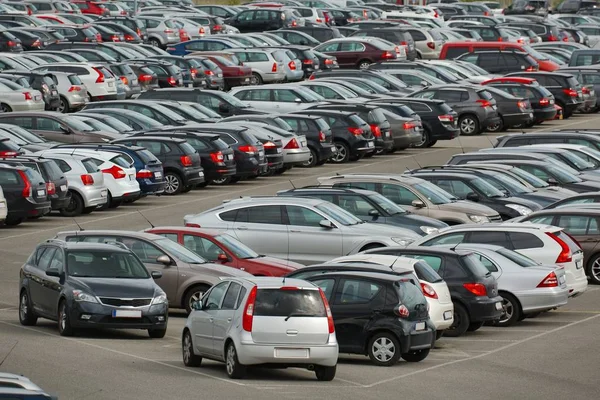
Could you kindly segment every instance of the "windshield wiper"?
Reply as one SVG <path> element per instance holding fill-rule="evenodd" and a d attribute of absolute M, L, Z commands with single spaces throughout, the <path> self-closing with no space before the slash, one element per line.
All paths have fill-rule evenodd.
<path fill-rule="evenodd" d="M 311 314 L 297 313 L 292 313 L 288 315 L 284 320 L 285 321 L 289 320 L 292 317 L 316 317 L 319 315 L 315 314 Z"/>

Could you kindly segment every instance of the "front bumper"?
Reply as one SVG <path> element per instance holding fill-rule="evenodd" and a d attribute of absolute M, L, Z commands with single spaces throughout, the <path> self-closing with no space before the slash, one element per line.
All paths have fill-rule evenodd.
<path fill-rule="evenodd" d="M 153 305 L 134 309 L 141 311 L 142 318 L 118 318 L 112 316 L 112 311 L 120 308 L 96 303 L 78 302 L 73 302 L 69 308 L 71 326 L 79 328 L 102 328 L 125 329 L 165 329 L 168 321 L 168 308 L 166 304 Z M 127 310 L 132 310 L 132 308 L 127 308 Z"/>

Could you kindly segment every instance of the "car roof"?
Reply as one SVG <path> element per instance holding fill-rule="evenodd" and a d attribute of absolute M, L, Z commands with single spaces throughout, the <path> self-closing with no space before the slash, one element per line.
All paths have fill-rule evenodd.
<path fill-rule="evenodd" d="M 61 235 L 68 236 L 90 236 L 95 235 L 118 236 L 126 236 L 133 237 L 150 240 L 165 239 L 161 236 L 144 232 L 121 230 L 95 230 L 87 229 L 84 231 L 62 231 L 57 233 L 57 236 Z"/>
<path fill-rule="evenodd" d="M 306 279 L 327 277 L 328 276 L 339 276 L 356 277 L 360 277 L 380 280 L 383 281 L 394 282 L 403 279 L 399 275 L 382 272 L 378 272 L 356 271 L 345 271 L 339 270 L 337 271 L 328 272 L 315 276 L 307 277 Z"/>
<path fill-rule="evenodd" d="M 326 180 L 362 179 L 394 181 L 409 184 L 414 184 L 423 182 L 423 180 L 419 178 L 397 174 L 380 174 L 375 173 L 371 174 L 344 174 L 317 178 L 319 182 L 328 181 Z"/>
<path fill-rule="evenodd" d="M 337 193 L 342 194 L 347 193 L 351 193 L 368 196 L 378 193 L 368 190 L 352 188 L 337 188 L 325 186 L 314 186 L 312 187 L 306 187 L 281 190 L 276 193 L 302 193 L 302 192 Z"/>
<path fill-rule="evenodd" d="M 535 211 L 530 215 L 535 215 L 558 214 L 562 215 L 567 214 L 587 214 L 591 215 L 596 216 L 600 215 L 600 203 L 598 206 L 594 206 L 598 203 L 590 203 L 588 204 L 583 204 L 584 207 L 580 207 L 583 205 L 579 203 L 577 209 L 571 206 L 567 207 L 561 207 L 549 209 L 545 210 L 545 209 Z M 590 205 L 593 207 L 588 207 Z M 575 206 L 575 204 L 572 205 Z"/>
<path fill-rule="evenodd" d="M 321 199 L 309 198 L 297 197 L 269 196 L 257 196 L 255 197 L 242 197 L 234 199 L 229 199 L 223 200 L 222 205 L 232 205 L 234 206 L 239 205 L 268 203 L 296 203 L 306 205 L 310 205 L 315 206 L 324 203 L 330 203 Z"/>
<path fill-rule="evenodd" d="M 227 278 L 224 280 L 232 280 L 245 281 L 256 286 L 259 289 L 267 288 L 292 287 L 296 287 L 304 289 L 318 290 L 318 288 L 313 284 L 301 279 L 281 277 L 259 277 L 254 276 L 250 277 L 241 277 Z"/>
<path fill-rule="evenodd" d="M 437 246 L 412 246 L 407 247 L 391 246 L 392 247 L 387 247 L 383 250 L 401 251 L 414 252 L 414 251 L 419 252 L 424 252 L 442 254 L 452 256 L 457 256 L 457 253 L 450 249 Z M 367 251 L 366 254 L 378 254 L 375 250 L 373 253 Z M 382 250 L 383 248 L 379 248 L 378 250 Z"/>
<path fill-rule="evenodd" d="M 545 224 L 526 223 L 514 222 L 500 222 L 498 223 L 474 224 L 464 224 L 445 227 L 439 230 L 440 233 L 444 233 L 463 230 L 484 230 L 495 229 L 499 230 L 506 229 L 532 230 L 541 231 L 550 231 L 552 232 L 564 229 L 561 228 Z"/>
<path fill-rule="evenodd" d="M 31 381 L 30 379 L 24 376 L 10 373 L 0 372 L 0 386 L 4 392 L 4 390 L 6 387 L 2 385 L 2 382 L 7 383 L 11 383 L 16 384 L 22 386 L 22 388 L 27 390 L 42 391 L 42 389 Z"/>

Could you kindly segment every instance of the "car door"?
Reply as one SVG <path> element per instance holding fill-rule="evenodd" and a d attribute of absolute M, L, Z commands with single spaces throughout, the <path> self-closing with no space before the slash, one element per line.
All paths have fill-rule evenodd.
<path fill-rule="evenodd" d="M 45 273 L 51 262 L 55 249 L 51 247 L 44 246 L 39 248 L 36 253 L 30 264 L 26 269 L 25 273 L 29 281 L 29 294 L 34 310 L 43 315 L 49 315 L 51 306 L 45 302 L 44 296 L 45 292 L 43 286 L 45 283 L 46 277 Z"/>
<path fill-rule="evenodd" d="M 74 136 L 68 134 L 61 128 L 62 124 L 57 120 L 52 118 L 44 117 L 33 117 L 34 132 L 47 140 L 65 143 L 70 142 L 76 142 L 77 140 Z"/>
<path fill-rule="evenodd" d="M 387 219 L 385 216 L 377 215 L 371 215 L 370 213 L 374 211 L 378 211 L 376 206 L 368 201 L 363 197 L 353 194 L 341 194 L 338 196 L 338 205 L 342 208 L 363 220 L 368 222 L 379 223 L 386 223 Z"/>
<path fill-rule="evenodd" d="M 205 294 L 201 301 L 201 309 L 192 311 L 189 318 L 191 318 L 191 327 L 195 349 L 200 354 L 214 356 L 213 336 L 214 332 L 214 319 L 220 308 L 228 286 L 230 282 L 226 281 L 218 284 Z"/>
<path fill-rule="evenodd" d="M 428 206 L 428 202 L 417 193 L 410 188 L 397 184 L 389 184 L 385 183 L 381 184 L 379 192 L 384 196 L 395 203 L 419 215 L 429 216 L 431 212 Z M 415 206 L 416 202 L 420 202 L 424 205 L 420 207 Z"/>
<path fill-rule="evenodd" d="M 239 266 L 235 259 L 224 263 L 218 259 L 219 254 L 228 254 L 225 250 L 213 240 L 199 236 L 190 234 L 183 234 L 183 239 L 181 243 L 184 247 L 197 254 L 206 260 L 212 262 L 220 263 L 235 268 Z"/>
<path fill-rule="evenodd" d="M 51 277 L 45 274 L 43 275 L 42 296 L 43 302 L 48 308 L 49 315 L 54 316 L 58 316 L 58 305 L 62 288 L 59 277 Z M 65 259 L 63 251 L 61 248 L 55 248 L 50 260 L 47 270 L 54 270 L 61 274 L 65 272 Z"/>
<path fill-rule="evenodd" d="M 439 90 L 435 92 L 434 99 L 443 100 L 450 106 L 452 107 L 455 112 L 460 113 L 468 108 L 473 106 L 472 104 L 468 104 L 469 96 L 468 91 L 463 89 L 449 89 L 445 90 Z"/>
<path fill-rule="evenodd" d="M 252 206 L 243 208 L 238 210 L 235 221 L 233 225 L 233 232 L 240 241 L 259 253 L 283 259 L 287 259 L 289 254 L 289 247 L 288 226 L 283 222 L 282 206 L 276 205 L 265 205 L 263 206 Z"/>
<path fill-rule="evenodd" d="M 293 90 L 289 89 L 272 89 L 273 105 L 276 112 L 285 113 L 295 111 L 299 109 L 305 108 L 306 104 L 302 104 L 303 100 L 301 96 Z"/>
<path fill-rule="evenodd" d="M 239 306 L 239 302 L 238 299 L 242 290 L 242 285 L 236 282 L 231 282 L 228 287 L 223 300 L 221 307 L 216 313 L 213 318 L 213 354 L 224 359 L 224 350 L 226 338 L 232 324 L 235 311 Z"/>
<path fill-rule="evenodd" d="M 356 65 L 358 60 L 360 50 L 364 50 L 364 45 L 356 42 L 339 42 L 339 48 L 336 54 L 337 59 L 340 66 L 352 67 Z"/>

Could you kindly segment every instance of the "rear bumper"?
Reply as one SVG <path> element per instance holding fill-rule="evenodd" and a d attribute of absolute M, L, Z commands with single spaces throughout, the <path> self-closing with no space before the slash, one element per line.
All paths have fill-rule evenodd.
<path fill-rule="evenodd" d="M 553 107 L 549 108 L 541 109 L 534 109 L 534 119 L 537 121 L 553 120 L 555 118 L 556 114 L 556 109 Z"/>
<path fill-rule="evenodd" d="M 435 342 L 436 336 L 436 330 L 429 320 L 426 324 L 426 329 L 422 331 L 411 331 L 410 334 L 407 334 L 399 336 L 400 340 L 401 353 L 403 354 L 412 351 L 427 349 L 433 348 Z"/>
<path fill-rule="evenodd" d="M 437 300 L 430 300 L 428 297 L 427 300 L 430 306 L 430 310 L 429 313 L 431 321 L 435 326 L 436 330 L 444 330 L 449 328 L 452 324 L 454 320 L 453 316 L 454 308 L 453 303 L 441 303 Z"/>
<path fill-rule="evenodd" d="M 67 192 L 64 196 L 60 197 L 57 195 L 51 196 L 50 201 L 51 199 L 51 208 L 54 210 L 59 210 L 68 206 L 71 200 L 71 193 Z"/>
<path fill-rule="evenodd" d="M 221 179 L 221 178 L 235 175 L 237 170 L 236 165 L 230 166 L 218 166 L 213 169 L 205 169 L 204 172 L 206 181 L 211 181 L 217 179 Z"/>
<path fill-rule="evenodd" d="M 473 322 L 480 322 L 498 320 L 502 314 L 502 299 L 499 295 L 493 298 L 485 297 L 478 297 L 469 302 L 470 320 Z"/>
<path fill-rule="evenodd" d="M 299 344 L 287 345 L 258 344 L 252 341 L 243 340 L 239 342 L 234 342 L 236 347 L 238 359 L 241 364 L 248 365 L 270 364 L 291 365 L 309 365 L 311 364 L 325 366 L 335 366 L 337 363 L 339 349 L 336 341 L 323 345 L 303 345 Z M 275 357 L 276 352 L 275 349 L 308 349 L 308 358 L 288 357 Z"/>
<path fill-rule="evenodd" d="M 566 281 L 569 292 L 569 297 L 573 297 L 581 294 L 587 290 L 588 283 L 587 278 L 585 271 L 583 267 L 578 269 L 570 266 L 566 267 L 565 265 Z M 580 262 L 583 263 L 583 261 Z"/>
<path fill-rule="evenodd" d="M 184 185 L 187 186 L 194 185 L 202 183 L 205 181 L 204 170 L 200 167 L 201 168 L 186 168 L 184 171 L 184 177 L 183 175 Z"/>
<path fill-rule="evenodd" d="M 108 198 L 107 195 L 108 192 L 106 186 L 99 187 L 95 186 L 85 186 L 79 189 L 82 190 L 85 207 L 91 207 L 100 206 L 106 203 Z"/>
<path fill-rule="evenodd" d="M 458 127 L 451 126 L 444 124 L 438 122 L 438 123 L 431 126 L 430 132 L 432 140 L 452 140 L 460 135 L 460 131 Z"/>
<path fill-rule="evenodd" d="M 283 150 L 283 160 L 285 165 L 298 165 L 308 161 L 310 157 L 310 151 L 307 147 L 306 149 L 294 150 Z"/>
<path fill-rule="evenodd" d="M 522 309 L 525 314 L 549 310 L 558 307 L 566 305 L 569 294 L 568 288 L 555 287 L 553 288 L 538 288 L 534 291 L 515 292 L 513 293 L 518 299 L 521 304 Z"/>
<path fill-rule="evenodd" d="M 250 76 L 243 76 L 241 77 L 225 77 L 224 79 L 227 86 L 232 87 L 238 86 L 249 85 L 250 83 Z"/>
<path fill-rule="evenodd" d="M 530 122 L 534 119 L 533 112 L 526 112 L 524 113 L 510 114 L 502 116 L 503 122 L 506 127 L 510 127 L 518 125 L 526 124 Z"/>

